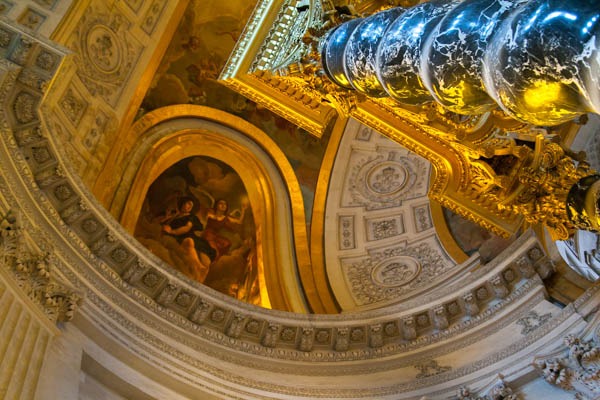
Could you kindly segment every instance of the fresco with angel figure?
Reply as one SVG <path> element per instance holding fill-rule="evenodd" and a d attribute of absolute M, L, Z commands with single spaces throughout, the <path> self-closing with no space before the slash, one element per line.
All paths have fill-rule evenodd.
<path fill-rule="evenodd" d="M 181 160 L 163 172 L 149 187 L 136 227 L 134 236 L 152 252 L 182 273 L 214 289 L 243 301 L 255 304 L 261 302 L 257 266 L 255 225 L 246 190 L 240 176 L 224 162 L 208 157 L 196 156 Z"/>

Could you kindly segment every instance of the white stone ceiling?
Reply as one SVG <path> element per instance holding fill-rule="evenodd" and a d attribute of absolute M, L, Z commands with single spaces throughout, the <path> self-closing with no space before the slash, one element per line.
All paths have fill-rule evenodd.
<path fill-rule="evenodd" d="M 395 303 L 423 292 L 457 268 L 457 264 L 443 247 L 434 226 L 427 194 L 431 169 L 430 163 L 399 145 L 356 121 L 350 120 L 340 144 L 333 169 L 326 208 L 325 233 L 326 265 L 328 278 L 337 300 L 344 311 L 372 309 Z"/>

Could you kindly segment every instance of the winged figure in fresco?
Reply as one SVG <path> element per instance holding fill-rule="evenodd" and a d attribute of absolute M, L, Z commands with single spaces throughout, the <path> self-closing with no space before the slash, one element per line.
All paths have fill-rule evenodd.
<path fill-rule="evenodd" d="M 229 206 L 225 199 L 219 199 L 215 200 L 208 192 L 198 187 L 190 186 L 188 190 L 197 198 L 209 198 L 211 202 L 211 207 L 204 207 L 200 206 L 197 214 L 201 220 L 205 221 L 205 227 L 202 236 L 216 252 L 215 261 L 228 252 L 231 246 L 231 241 L 220 233 L 224 230 L 234 232 L 240 230 L 249 205 L 246 198 L 241 204 L 241 210 L 237 209 L 228 214 Z"/>
<path fill-rule="evenodd" d="M 255 304 L 261 304 L 261 289 L 259 279 L 260 262 L 256 250 L 256 229 L 246 190 L 238 175 L 225 165 L 214 160 L 200 157 L 192 157 L 170 167 L 150 186 L 136 228 L 135 237 L 159 257 L 187 276 L 225 294 Z"/>

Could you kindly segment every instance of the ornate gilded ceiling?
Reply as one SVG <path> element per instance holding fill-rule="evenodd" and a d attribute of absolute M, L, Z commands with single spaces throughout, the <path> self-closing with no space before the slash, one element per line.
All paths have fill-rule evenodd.
<path fill-rule="evenodd" d="M 189 5 L 158 67 L 138 112 L 138 118 L 166 107 L 179 104 L 206 105 L 243 118 L 265 132 L 290 163 L 302 194 L 302 201 L 291 204 L 294 215 L 305 215 L 302 229 L 295 221 L 294 228 L 298 272 L 309 307 L 318 312 L 375 308 L 396 303 L 433 287 L 467 258 L 465 251 L 471 254 L 484 244 L 491 248 L 483 261 L 488 261 L 510 242 L 489 235 L 456 215 L 435 203 L 433 213 L 427 196 L 432 172 L 430 163 L 356 121 L 330 120 L 318 135 L 290 122 L 270 107 L 242 96 L 219 80 L 240 52 L 240 45 L 253 32 L 267 2 L 262 1 L 258 6 L 244 2 L 203 2 L 192 0 Z M 288 50 L 265 58 L 269 48 L 260 49 L 261 58 L 253 59 L 253 68 L 267 68 L 287 62 L 306 46 L 301 40 L 301 33 L 325 12 L 317 1 L 306 10 L 289 2 L 273 24 L 279 27 L 278 33 L 267 37 L 265 43 L 274 40 Z M 138 187 L 131 183 L 133 169 L 121 183 L 110 209 L 121 218 L 129 229 L 133 229 L 135 217 L 122 196 Z M 221 197 L 209 190 L 198 197 L 197 189 L 205 183 L 194 177 L 189 185 L 163 193 L 163 203 L 175 195 L 193 197 L 196 203 L 211 207 Z M 167 261 L 177 257 L 177 251 L 169 253 L 147 229 L 140 239 Z M 166 208 L 147 215 L 149 221 L 164 217 L 166 225 L 170 219 Z M 142 146 L 127 156 L 127 164 L 137 165 Z M 366 10 L 382 6 L 375 1 L 353 5 Z M 199 211 L 193 210 L 202 222 L 199 233 L 207 223 L 205 211 Z M 236 192 L 224 194 L 237 206 L 237 198 L 244 195 Z M 243 284 L 239 282 L 219 289 L 226 294 Z M 389 269 L 399 261 L 408 269 L 404 271 Z M 463 232 L 458 245 L 452 236 L 457 232 Z M 228 258 L 242 245 L 231 246 Z M 386 278 L 382 275 L 397 273 L 403 277 Z M 191 276 L 197 275 L 180 266 L 181 271 Z M 263 35 L 269 25 L 265 23 L 259 30 Z M 129 193 L 129 197 L 140 198 L 141 194 Z M 177 200 L 171 206 L 177 213 Z M 176 114 L 169 113 L 169 118 L 178 118 Z M 139 129 L 147 129 L 142 122 Z"/>
<path fill-rule="evenodd" d="M 563 307 L 556 300 L 553 272 L 558 270 L 530 229 L 499 256 L 482 266 L 441 264 L 448 274 L 433 291 L 421 285 L 395 297 L 387 307 L 331 315 L 303 315 L 251 306 L 201 285 L 152 255 L 106 212 L 112 201 L 144 207 L 145 190 L 131 190 L 140 171 L 139 185 L 148 187 L 163 168 L 189 156 L 216 156 L 215 148 L 237 157 L 252 149 L 259 163 L 253 164 L 250 156 L 236 158 L 238 176 L 252 173 L 250 166 L 263 165 L 267 173 L 257 181 L 284 206 L 279 215 L 293 222 L 269 224 L 295 236 L 265 235 L 265 241 L 276 237 L 294 245 L 304 242 L 303 262 L 289 263 L 284 275 L 298 274 L 307 295 L 328 294 L 327 281 L 318 281 L 318 256 L 365 260 L 351 264 L 372 269 L 359 279 L 387 286 L 416 282 L 433 252 L 401 251 L 439 241 L 452 256 L 434 204 L 422 196 L 436 164 L 429 164 L 355 121 L 334 125 L 323 157 L 315 190 L 315 210 L 308 235 L 304 215 L 285 208 L 304 203 L 295 170 L 274 139 L 248 121 L 213 108 L 187 104 L 158 109 L 142 116 L 109 146 L 114 131 L 96 126 L 99 109 L 118 121 L 124 120 L 147 64 L 130 65 L 117 106 L 88 91 L 82 63 L 93 63 L 88 53 L 71 57 L 59 46 L 1 18 L 0 113 L 0 196 L 1 244 L 4 260 L 0 268 L 1 304 L 7 318 L 2 318 L 3 346 L 7 348 L 3 364 L 36 375 L 42 361 L 51 371 L 44 394 L 61 391 L 66 383 L 75 395 L 88 378 L 90 360 L 150 398 L 290 398 L 439 399 L 495 396 L 533 398 L 547 392 L 557 398 L 598 396 L 597 369 L 589 359 L 597 359 L 599 286 L 575 288 Z M 155 1 L 116 1 L 101 29 L 119 30 L 108 22 L 121 18 L 122 28 L 144 47 L 139 59 L 150 60 L 158 39 L 145 31 L 148 13 L 158 9 L 156 33 L 160 38 L 176 10 L 166 0 L 162 10 Z M 100 136 L 97 147 L 125 153 L 108 171 L 118 190 L 103 205 L 89 190 L 89 180 L 82 182 L 81 165 L 94 160 L 85 157 L 83 141 L 94 131 Z M 77 31 L 107 5 L 101 0 L 91 0 L 75 10 L 72 22 L 64 25 Z M 42 318 L 56 336 L 46 351 L 39 351 L 36 322 Z M 196 188 L 217 193 L 216 168 L 192 183 Z M 345 286 L 342 263 L 327 264 L 343 276 L 333 284 Z M 557 374 L 570 377 L 574 387 L 558 387 Z M 21 374 L 8 385 L 13 394 L 23 382 Z M 279 181 L 279 193 L 268 190 L 268 177 Z M 73 321 L 54 328 L 52 317 L 68 320 L 75 313 Z M 11 368 L 1 370 L 1 380 L 9 383 Z M 464 230 L 464 225 L 450 221 L 448 229 Z M 28 390 L 35 390 L 35 380 L 25 381 Z M 463 249 L 481 245 L 463 240 Z M 242 209 L 242 202 L 234 198 L 232 208 Z M 281 253 L 298 256 L 298 247 Z M 66 148 L 83 150 L 81 154 L 67 153 Z M 585 362 L 580 362 L 581 348 L 586 349 Z M 69 118 L 78 109 L 81 120 Z M 314 286 L 304 286 L 311 274 Z"/>
<path fill-rule="evenodd" d="M 327 144 L 328 136 L 320 140 L 310 136 L 305 131 L 260 105 L 257 104 L 223 85 L 218 79 L 256 5 L 256 1 L 215 1 L 192 0 L 189 5 L 171 41 L 142 104 L 139 116 L 158 108 L 175 104 L 191 104 L 208 106 L 222 110 L 243 118 L 267 133 L 284 152 L 294 168 L 301 186 L 307 213 L 307 223 L 310 223 L 312 204 L 322 158 Z"/>
<path fill-rule="evenodd" d="M 206 241 L 220 254 L 212 258 L 214 273 L 197 274 L 180 262 L 179 271 L 190 276 L 216 276 L 218 257 L 238 257 L 240 266 L 260 265 L 248 260 L 270 246 L 292 261 L 279 264 L 282 274 L 273 273 L 281 294 L 272 302 L 282 309 L 322 313 L 392 305 L 432 288 L 467 257 L 481 248 L 484 263 L 492 259 L 508 243 L 468 223 L 429 200 L 434 200 L 500 234 L 517 233 L 522 216 L 513 212 L 509 218 L 489 211 L 493 198 L 469 196 L 469 180 L 482 185 L 502 185 L 506 179 L 479 161 L 490 152 L 530 153 L 526 146 L 510 146 L 511 138 L 492 148 L 478 149 L 477 142 L 497 133 L 496 124 L 504 131 L 519 127 L 492 114 L 465 120 L 442 114 L 433 107 L 405 108 L 366 101 L 352 111 L 355 121 L 338 109 L 351 96 L 336 90 L 315 100 L 315 92 L 302 89 L 302 85 L 319 83 L 299 76 L 284 78 L 259 69 L 290 61 L 310 47 L 300 34 L 322 22 L 330 5 L 310 0 L 308 8 L 294 1 L 227 2 L 193 0 L 161 9 L 172 13 L 163 38 L 152 41 L 153 29 L 133 17 L 137 2 L 119 3 L 119 13 L 110 14 L 101 4 L 91 1 L 89 11 L 75 24 L 66 24 L 60 36 L 75 52 L 72 72 L 76 78 L 59 83 L 68 86 L 56 114 L 69 129 L 61 133 L 69 157 L 101 202 L 133 233 L 141 209 L 154 223 L 154 236 L 139 237 L 168 261 L 178 257 L 147 239 L 166 235 L 171 221 L 179 211 L 175 197 L 193 196 L 198 221 L 189 240 L 196 244 Z M 242 132 L 261 131 L 249 136 L 255 145 L 275 160 L 284 187 L 289 191 L 288 219 L 277 227 L 293 239 L 291 252 L 273 245 L 260 227 L 254 235 L 242 233 L 243 218 L 252 214 L 257 228 L 257 219 L 272 212 L 276 206 L 243 208 L 244 189 L 223 194 L 207 181 L 228 180 L 227 169 L 213 167 L 228 160 L 221 154 L 209 154 L 191 145 L 187 148 L 176 142 L 175 137 L 194 137 L 202 147 L 202 130 L 220 133 L 218 125 Z M 185 184 L 164 194 L 164 211 L 145 198 L 149 185 L 161 174 L 184 157 L 214 157 L 209 172 L 194 176 Z M 117 92 L 109 90 L 86 94 L 106 84 L 97 62 L 118 64 L 119 79 L 128 83 Z M 227 202 L 222 231 L 211 236 L 211 213 L 218 214 L 219 198 Z M 355 9 L 370 12 L 387 5 L 378 0 L 352 4 Z M 220 290 L 229 294 L 245 285 L 245 274 L 236 282 L 221 285 Z M 92 28 L 87 24 L 105 17 L 109 25 Z M 362 140 L 354 133 L 358 125 L 370 131 Z M 423 245 L 433 250 L 429 259 L 419 259 L 415 254 L 425 253 Z M 264 199 L 288 200 L 267 190 Z M 203 258 L 199 247 L 189 257 Z M 232 171 L 242 177 L 243 164 Z M 239 117 L 253 128 L 241 127 Z M 145 175 L 146 164 L 156 169 Z M 149 60 L 147 67 L 134 60 Z M 92 55 L 102 50 L 104 59 Z M 253 183 L 244 180 L 246 191 Z M 127 95 L 133 95 L 128 109 Z M 394 140 L 384 139 L 377 131 Z M 284 298 L 291 292 L 293 300 Z"/>

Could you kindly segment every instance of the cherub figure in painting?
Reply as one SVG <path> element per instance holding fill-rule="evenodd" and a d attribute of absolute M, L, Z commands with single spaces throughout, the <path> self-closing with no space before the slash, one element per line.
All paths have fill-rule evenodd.
<path fill-rule="evenodd" d="M 180 245 L 184 256 L 188 262 L 188 270 L 183 272 L 202 283 L 209 272 L 210 265 L 217 255 L 216 251 L 202 235 L 203 225 L 195 214 L 192 213 L 195 203 L 191 197 L 181 197 L 178 202 L 178 206 L 179 212 L 169 221 L 162 224 L 162 230 L 164 234 L 174 237 Z"/>

